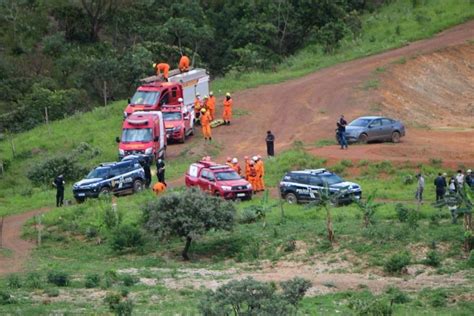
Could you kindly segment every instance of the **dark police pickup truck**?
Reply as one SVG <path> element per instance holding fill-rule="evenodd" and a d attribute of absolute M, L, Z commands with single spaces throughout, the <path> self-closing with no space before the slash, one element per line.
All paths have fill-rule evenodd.
<path fill-rule="evenodd" d="M 125 160 L 120 162 L 106 163 L 101 164 L 90 172 L 83 180 L 76 182 L 73 186 L 73 194 L 77 202 L 79 203 L 83 202 L 86 198 L 95 198 L 112 193 L 118 195 L 137 192 L 142 190 L 145 179 L 144 171 L 137 158 L 130 160 Z"/>
<path fill-rule="evenodd" d="M 333 201 L 337 204 L 349 203 L 353 201 L 353 198 L 360 199 L 362 194 L 360 185 L 350 182 L 345 181 L 335 174 L 324 169 L 315 169 L 309 170 L 293 171 L 286 173 L 280 183 L 280 195 L 290 204 L 295 203 L 315 201 L 318 199 L 319 193 L 322 190 L 327 187 L 331 195 L 338 196 L 337 201 Z"/>

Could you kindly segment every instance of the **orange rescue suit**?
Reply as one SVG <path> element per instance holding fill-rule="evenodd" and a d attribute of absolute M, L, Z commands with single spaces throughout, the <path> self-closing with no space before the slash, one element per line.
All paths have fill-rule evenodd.
<path fill-rule="evenodd" d="M 212 139 L 211 130 L 210 122 L 211 122 L 209 113 L 207 112 L 203 113 L 201 115 L 200 121 L 201 119 L 202 132 L 205 139 Z"/>
<path fill-rule="evenodd" d="M 232 167 L 236 173 L 240 175 L 241 171 L 241 168 L 238 163 L 234 163 L 236 164 L 232 164 Z"/>
<path fill-rule="evenodd" d="M 156 195 L 158 195 L 166 190 L 166 185 L 160 182 L 158 182 L 153 186 L 153 190 Z"/>
<path fill-rule="evenodd" d="M 248 180 L 250 171 L 250 166 L 249 159 L 246 159 L 245 162 L 245 179 Z"/>
<path fill-rule="evenodd" d="M 253 192 L 257 192 L 256 188 L 257 184 L 256 182 L 257 180 L 257 173 L 255 168 L 253 165 L 249 165 L 249 173 L 247 174 L 248 180 L 248 182 L 252 185 L 253 191 Z"/>
<path fill-rule="evenodd" d="M 207 103 L 207 107 L 210 113 L 211 119 L 212 120 L 214 120 L 215 116 L 215 97 L 213 96 L 209 96 Z"/>
<path fill-rule="evenodd" d="M 162 72 L 163 74 L 163 78 L 167 80 L 168 78 L 169 73 L 170 65 L 166 63 L 159 63 L 156 67 L 156 74 L 159 76 Z"/>
<path fill-rule="evenodd" d="M 228 122 L 231 120 L 232 116 L 232 106 L 233 102 L 231 98 L 228 99 L 226 98 L 223 103 L 224 107 L 223 116 L 223 120 L 227 122 Z"/>
<path fill-rule="evenodd" d="M 180 60 L 179 63 L 179 69 L 181 72 L 185 72 L 189 71 L 190 61 L 188 57 L 184 55 L 183 55 Z"/>
<path fill-rule="evenodd" d="M 262 191 L 265 189 L 264 184 L 263 175 L 264 177 L 264 165 L 262 160 L 260 158 L 255 164 L 255 169 L 257 174 L 256 181 L 256 191 Z"/>

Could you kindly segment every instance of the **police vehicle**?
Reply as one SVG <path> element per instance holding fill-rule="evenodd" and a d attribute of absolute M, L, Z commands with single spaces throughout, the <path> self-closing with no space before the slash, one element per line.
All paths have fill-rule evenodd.
<path fill-rule="evenodd" d="M 352 202 L 353 198 L 360 199 L 362 195 L 362 191 L 360 185 L 350 182 L 345 181 L 337 175 L 323 168 L 321 169 L 295 171 L 291 171 L 286 173 L 280 183 L 280 191 L 281 197 L 291 204 L 296 203 L 316 201 L 319 197 L 319 192 L 327 187 L 332 195 L 338 198 L 333 202 L 336 204 L 343 204 Z"/>
<path fill-rule="evenodd" d="M 82 180 L 73 184 L 73 195 L 78 203 L 82 202 L 87 198 L 95 198 L 112 193 L 115 194 L 120 195 L 128 193 L 133 193 L 141 191 L 145 182 L 145 176 L 144 171 L 138 159 L 129 159 L 119 162 L 107 163 L 103 163 L 94 169 Z"/>

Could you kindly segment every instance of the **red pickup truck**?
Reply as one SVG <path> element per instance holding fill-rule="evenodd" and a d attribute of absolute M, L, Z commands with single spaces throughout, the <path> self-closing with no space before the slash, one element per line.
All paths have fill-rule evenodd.
<path fill-rule="evenodd" d="M 222 165 L 209 161 L 199 161 L 199 162 L 191 164 L 185 175 L 185 182 L 187 187 L 197 187 L 203 191 L 213 195 L 222 197 L 225 199 L 233 199 L 250 200 L 252 197 L 252 192 L 253 190 L 251 184 L 236 173 L 233 169 L 226 165 Z"/>
<path fill-rule="evenodd" d="M 179 105 L 163 105 L 162 108 L 163 119 L 165 124 L 166 134 L 168 141 L 177 141 L 181 143 L 184 143 L 187 136 L 194 134 L 194 128 L 192 123 L 194 119 L 194 112 L 187 109 L 188 108 L 181 104 Z"/>

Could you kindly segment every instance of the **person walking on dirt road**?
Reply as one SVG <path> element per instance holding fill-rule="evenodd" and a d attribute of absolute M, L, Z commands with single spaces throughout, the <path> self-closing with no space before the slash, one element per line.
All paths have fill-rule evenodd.
<path fill-rule="evenodd" d="M 209 143 L 212 139 L 211 128 L 210 123 L 211 121 L 209 113 L 205 108 L 202 108 L 201 111 L 201 116 L 200 120 L 202 128 L 202 131 L 205 141 L 209 140 Z"/>
<path fill-rule="evenodd" d="M 158 160 L 157 158 L 156 165 L 158 182 L 162 183 L 166 185 L 165 178 L 165 164 L 163 159 L 159 158 Z"/>
<path fill-rule="evenodd" d="M 474 183 L 474 180 L 472 176 L 472 170 L 470 169 L 468 169 L 466 173 L 465 182 L 468 186 L 472 188 Z"/>
<path fill-rule="evenodd" d="M 438 173 L 438 177 L 434 180 L 434 184 L 436 188 L 436 201 L 442 200 L 444 198 L 446 191 L 447 184 L 446 181 L 445 177 L 442 176 L 442 173 Z"/>
<path fill-rule="evenodd" d="M 55 179 L 53 182 L 53 186 L 55 186 L 57 191 L 56 194 L 56 206 L 59 207 L 63 205 L 64 195 L 64 189 L 65 183 L 63 175 L 62 174 L 55 178 Z"/>
<path fill-rule="evenodd" d="M 347 122 L 344 118 L 344 115 L 341 115 L 340 119 L 337 123 L 337 128 L 338 138 L 340 143 L 341 149 L 348 149 L 348 146 L 346 136 L 345 134 L 346 130 Z"/>
<path fill-rule="evenodd" d="M 224 125 L 230 125 L 230 121 L 232 118 L 232 109 L 233 101 L 229 92 L 227 94 L 226 92 L 226 97 L 223 103 L 223 105 L 224 109 L 223 114 Z"/>
<path fill-rule="evenodd" d="M 417 184 L 417 188 L 415 196 L 419 204 L 423 204 L 423 193 L 425 185 L 425 181 L 424 178 L 421 173 L 420 173 L 416 176 L 418 180 Z"/>
<path fill-rule="evenodd" d="M 274 155 L 274 145 L 275 137 L 269 129 L 267 132 L 266 140 L 267 154 L 269 157 L 273 157 Z"/>

